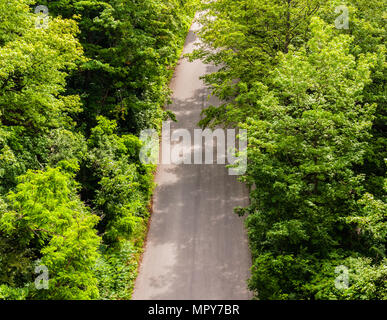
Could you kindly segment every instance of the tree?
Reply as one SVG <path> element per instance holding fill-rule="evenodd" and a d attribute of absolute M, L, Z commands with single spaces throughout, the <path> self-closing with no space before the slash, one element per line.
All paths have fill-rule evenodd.
<path fill-rule="evenodd" d="M 104 234 L 104 242 L 111 245 L 118 244 L 120 239 L 130 239 L 135 229 L 142 225 L 143 219 L 148 216 L 147 207 L 153 187 L 152 174 L 154 166 L 141 164 L 139 160 L 139 155 L 141 144 L 138 138 L 132 135 L 117 136 L 116 131 L 116 121 L 110 121 L 102 116 L 98 118 L 99 125 L 93 129 L 90 137 L 88 141 L 90 150 L 89 153 L 87 169 L 89 173 L 90 180 L 98 181 L 95 190 L 88 190 L 95 195 L 94 203 L 97 212 L 100 212 L 103 217 L 99 226 L 100 232 Z"/>
<path fill-rule="evenodd" d="M 60 135 L 67 131 L 67 140 L 81 148 L 78 143 L 81 138 L 76 133 L 71 140 L 71 132 L 74 124 L 70 116 L 80 111 L 79 96 L 65 94 L 67 73 L 76 67 L 77 62 L 82 61 L 82 49 L 76 37 L 78 29 L 74 20 L 51 19 L 47 28 L 36 29 L 36 15 L 30 12 L 29 6 L 35 2 L 26 0 L 18 1 L 14 0 L 0 3 L 0 160 L 0 193 L 7 193 L 9 189 L 16 185 L 16 177 L 24 173 L 29 169 L 40 169 L 49 163 L 55 167 L 54 158 L 65 159 L 57 154 L 62 152 L 67 148 L 60 149 L 54 146 L 60 139 Z"/>
<path fill-rule="evenodd" d="M 234 117 L 233 109 L 243 108 L 236 98 L 245 92 L 250 90 L 257 79 L 266 84 L 271 81 L 268 74 L 278 62 L 278 52 L 287 53 L 290 46 L 299 47 L 307 40 L 307 32 L 310 19 L 319 7 L 321 1 L 307 0 L 280 0 L 276 1 L 262 0 L 222 0 L 210 2 L 205 8 L 209 10 L 202 16 L 201 21 L 203 28 L 199 33 L 204 45 L 193 53 L 192 58 L 199 58 L 219 66 L 220 70 L 204 77 L 205 81 L 213 88 L 213 93 L 225 102 L 219 107 L 210 107 L 203 111 L 204 119 L 199 123 L 203 126 L 222 123 L 236 125 L 240 119 Z"/>
<path fill-rule="evenodd" d="M 79 22 L 80 33 L 79 38 L 85 50 L 85 54 L 88 59 L 77 72 L 73 74 L 69 83 L 70 92 L 81 94 L 84 110 L 77 118 L 78 122 L 83 124 L 87 132 L 97 125 L 96 116 L 101 115 L 117 121 L 120 128 L 124 128 L 126 132 L 137 134 L 143 129 L 160 127 L 162 118 L 164 114 L 162 108 L 168 100 L 169 95 L 168 82 L 170 78 L 173 66 L 180 51 L 195 8 L 198 1 L 156 0 L 135 1 L 131 0 L 83 1 L 77 0 L 71 1 L 41 1 L 50 7 L 52 14 L 70 18 L 76 15 Z"/>
<path fill-rule="evenodd" d="M 15 22 L 15 17 L 17 17 L 19 25 L 26 26 L 16 32 L 10 28 L 6 28 L 0 49 L 0 87 L 2 93 L 0 97 L 0 120 L 3 125 L 12 126 L 22 126 L 35 133 L 48 128 L 57 127 L 69 124 L 70 119 L 67 115 L 80 111 L 79 97 L 70 95 L 60 95 L 65 91 L 67 71 L 74 68 L 82 55 L 82 49 L 75 37 L 78 31 L 77 26 L 73 20 L 52 19 L 47 28 L 36 28 L 36 15 L 30 13 L 27 5 L 32 1 L 13 1 L 4 3 L 0 7 L 2 25 L 7 26 Z"/>
<path fill-rule="evenodd" d="M 37 3 L 31 0 L 0 2 L 0 282 L 0 299 L 61 299 L 130 298 L 145 235 L 149 200 L 154 187 L 153 178 L 154 167 L 139 163 L 140 141 L 136 135 L 144 128 L 159 128 L 163 118 L 171 115 L 161 109 L 169 97 L 168 83 L 198 1 L 160 0 L 135 1 L 131 0 L 84 1 L 76 0 L 42 1 L 38 4 L 49 6 L 48 28 L 36 28 L 37 15 L 33 13 Z M 50 290 L 34 290 L 34 264 L 37 260 L 49 268 L 50 278 Z"/>
<path fill-rule="evenodd" d="M 29 171 L 21 177 L 15 191 L 11 191 L 7 197 L 8 203 L 8 209 L 2 212 L 0 219 L 0 229 L 8 237 L 15 239 L 19 246 L 25 250 L 32 246 L 36 248 L 39 252 L 40 263 L 49 269 L 49 290 L 32 291 L 31 297 L 49 299 L 89 299 L 98 297 L 97 281 L 93 273 L 93 267 L 99 255 L 97 250 L 101 240 L 97 235 L 94 227 L 99 219 L 91 214 L 76 195 L 76 185 L 73 179 L 73 174 L 61 170 L 57 168 L 47 168 L 47 171 Z M 68 167 L 66 162 L 61 165 Z"/>
<path fill-rule="evenodd" d="M 238 126 L 248 131 L 248 171 L 241 179 L 253 188 L 250 194 L 251 205 L 246 208 L 236 208 L 236 213 L 248 215 L 247 226 L 254 261 L 250 286 L 259 299 L 382 299 L 386 296 L 385 279 L 385 216 L 385 192 L 382 187 L 386 172 L 385 159 L 385 32 L 382 1 L 368 2 L 361 0 L 346 1 L 350 18 L 350 28 L 342 30 L 333 28 L 338 15 L 336 9 L 343 1 L 257 1 L 245 0 L 235 1 L 221 0 L 207 3 L 201 22 L 204 26 L 200 34 L 203 46 L 190 57 L 203 59 L 218 66 L 218 71 L 204 77 L 215 95 L 224 101 L 220 107 L 211 106 L 203 111 L 202 126 Z M 335 287 L 335 268 L 344 264 L 353 276 L 348 289 L 339 291 Z"/>
<path fill-rule="evenodd" d="M 304 47 L 297 49 L 290 48 L 288 53 L 280 55 L 279 64 L 272 75 L 274 89 L 270 90 L 262 84 L 256 84 L 257 90 L 248 92 L 250 101 L 258 101 L 243 126 L 250 134 L 248 153 L 250 163 L 245 181 L 257 186 L 251 195 L 253 204 L 244 211 L 250 214 L 247 221 L 254 258 L 254 273 L 249 286 L 258 292 L 260 297 L 265 299 L 290 298 L 321 298 L 316 288 L 310 290 L 309 283 L 317 277 L 322 281 L 320 261 L 327 261 L 334 271 L 334 264 L 360 253 L 372 256 L 371 249 L 357 233 L 356 228 L 345 221 L 346 217 L 359 215 L 358 200 L 362 195 L 364 177 L 353 170 L 354 165 L 363 163 L 376 106 L 362 102 L 363 89 L 370 81 L 370 71 L 376 60 L 376 55 L 363 55 L 356 59 L 350 53 L 352 37 L 345 35 L 335 35 L 332 26 L 328 26 L 321 19 L 313 18 L 311 26 L 311 37 Z M 333 277 L 323 281 L 335 282 Z M 384 228 L 379 220 L 378 228 Z"/>

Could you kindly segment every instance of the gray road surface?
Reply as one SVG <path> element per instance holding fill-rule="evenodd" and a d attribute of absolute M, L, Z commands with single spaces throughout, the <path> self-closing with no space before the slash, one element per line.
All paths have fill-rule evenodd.
<path fill-rule="evenodd" d="M 132 299 L 159 300 L 231 299 L 242 300 L 251 298 L 246 282 L 250 274 L 251 258 L 242 219 L 232 212 L 234 207 L 248 205 L 247 189 L 234 176 L 230 176 L 224 165 L 159 165 L 156 180 L 157 186 L 154 197 L 154 205 L 148 238 Z M 171 85 L 173 92 L 173 104 L 167 108 L 175 112 L 178 122 L 172 124 L 171 129 L 186 128 L 192 132 L 200 119 L 200 112 L 210 104 L 218 103 L 213 98 L 207 99 L 209 92 L 199 77 L 214 70 L 211 66 L 206 65 L 199 61 L 190 63 L 185 59 L 181 59 L 176 69 Z M 199 26 L 194 23 L 185 43 L 184 53 L 191 52 L 197 39 L 195 33 Z"/>

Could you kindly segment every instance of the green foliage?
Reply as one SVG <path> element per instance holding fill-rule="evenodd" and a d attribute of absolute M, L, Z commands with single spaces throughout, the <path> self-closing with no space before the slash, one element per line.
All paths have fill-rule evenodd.
<path fill-rule="evenodd" d="M 0 167 L 0 193 L 5 193 L 17 184 L 16 179 L 19 175 L 23 174 L 29 169 L 41 169 L 48 165 L 54 167 L 64 160 L 79 162 L 84 158 L 87 151 L 85 139 L 82 134 L 62 128 L 53 129 L 48 132 L 37 135 L 29 133 L 28 130 L 21 126 L 10 127 L 0 125 L 0 158 L 1 162 Z"/>
<path fill-rule="evenodd" d="M 156 0 L 137 1 L 129 0 L 85 1 L 73 0 L 40 1 L 39 5 L 47 5 L 49 9 L 49 22 L 47 28 L 36 29 L 36 15 L 32 12 L 37 4 L 34 0 L 13 0 L 0 2 L 0 299 L 129 299 L 135 279 L 137 264 L 142 248 L 148 214 L 148 206 L 153 189 L 153 167 L 139 163 L 140 142 L 136 134 L 143 128 L 159 128 L 163 119 L 172 115 L 162 110 L 169 97 L 168 83 L 198 1 Z M 49 290 L 35 290 L 35 261 L 49 268 Z"/>
<path fill-rule="evenodd" d="M 75 133 L 70 132 L 73 126 L 73 122 L 70 116 L 80 111 L 80 102 L 78 96 L 65 94 L 67 73 L 76 67 L 77 62 L 82 61 L 82 48 L 76 38 L 78 31 L 77 25 L 73 20 L 51 19 L 48 28 L 36 29 L 36 16 L 30 12 L 29 7 L 33 1 L 4 1 L 0 5 L 0 92 L 0 178 L 0 192 L 5 193 L 16 184 L 16 177 L 25 173 L 27 169 L 41 169 L 48 164 L 55 166 L 58 161 L 66 159 L 71 154 L 62 154 L 81 149 L 78 142 L 82 139 Z M 70 157 L 80 158 L 78 154 Z M 64 150 L 73 145 L 69 150 Z"/>
<path fill-rule="evenodd" d="M 70 90 L 81 95 L 85 111 L 77 118 L 87 129 L 91 129 L 95 124 L 96 116 L 100 115 L 116 119 L 125 130 L 134 133 L 150 127 L 160 127 L 163 113 L 162 109 L 170 94 L 167 83 L 178 53 L 181 47 L 197 1 L 155 0 L 132 1 L 134 0 L 78 1 L 58 1 L 42 1 L 42 4 L 47 4 L 53 13 L 68 18 L 77 15 L 81 32 L 79 38 L 84 48 L 88 61 L 82 64 L 79 70 L 73 74 L 70 83 Z"/>
<path fill-rule="evenodd" d="M 139 162 L 138 155 L 141 147 L 139 139 L 135 136 L 131 135 L 118 136 L 116 133 L 116 125 L 115 121 L 110 121 L 103 117 L 98 117 L 99 125 L 93 129 L 90 137 L 88 141 L 89 147 L 88 165 L 87 176 L 92 180 L 96 180 L 100 177 L 98 184 L 93 192 L 96 195 L 94 200 L 96 211 L 101 212 L 102 220 L 99 229 L 104 235 L 104 241 L 110 244 L 117 243 L 120 238 L 124 238 L 129 239 L 137 224 L 147 217 L 147 207 L 153 188 L 152 176 L 153 166 L 144 165 Z"/>
<path fill-rule="evenodd" d="M 3 284 L 1 285 L 0 286 L 0 300 L 25 300 L 28 296 L 28 289 L 26 288 L 14 288 Z"/>
<path fill-rule="evenodd" d="M 386 288 L 387 270 L 386 258 L 379 263 L 374 263 L 371 258 L 361 257 L 350 257 L 346 258 L 341 256 L 336 257 L 332 257 L 328 260 L 319 261 L 320 267 L 308 283 L 303 284 L 303 288 L 306 292 L 315 293 L 315 299 L 336 300 L 386 300 L 387 286 Z M 334 271 L 339 264 L 346 267 L 348 271 L 348 288 L 336 288 L 334 279 L 339 275 Z"/>
<path fill-rule="evenodd" d="M 220 0 L 209 3 L 206 7 L 208 10 L 201 20 L 204 28 L 199 32 L 204 44 L 201 49 L 195 51 L 192 58 L 201 58 L 220 67 L 220 71 L 205 76 L 206 82 L 212 86 L 214 94 L 226 102 L 219 107 L 211 107 L 203 111 L 204 119 L 199 123 L 203 126 L 220 123 L 237 124 L 241 117 L 234 118 L 233 109 L 242 107 L 243 103 L 239 103 L 240 96 L 249 91 L 258 79 L 262 82 L 271 81 L 267 74 L 277 63 L 277 52 L 287 53 L 291 45 L 298 48 L 304 43 L 310 19 L 317 9 L 320 1 L 300 0 L 293 1 L 271 0 Z"/>
<path fill-rule="evenodd" d="M 21 125 L 30 130 L 37 131 L 43 130 L 48 127 L 56 127 L 67 124 L 70 120 L 68 114 L 80 111 L 79 97 L 69 95 L 61 95 L 65 90 L 67 71 L 75 67 L 82 54 L 82 49 L 75 36 L 78 30 L 74 21 L 70 20 L 54 19 L 49 22 L 49 28 L 36 29 L 34 15 L 30 13 L 27 6 L 18 5 L 14 6 L 17 1 L 8 1 L 6 6 L 4 2 L 0 9 L 5 20 L 1 23 L 6 26 L 13 22 L 14 15 L 5 13 L 20 9 L 24 10 L 16 15 L 21 19 L 20 24 L 26 26 L 18 32 L 11 32 L 14 30 L 7 30 L 8 36 L 3 37 L 7 40 L 0 46 L 0 86 L 2 93 L 0 97 L 0 120 L 3 125 L 14 126 Z M 20 1 L 25 4 L 31 1 Z"/>
<path fill-rule="evenodd" d="M 76 185 L 71 174 L 62 172 L 58 169 L 49 168 L 45 171 L 28 171 L 26 175 L 21 176 L 15 191 L 11 191 L 7 197 L 9 205 L 7 210 L 2 213 L 0 220 L 0 229 L 8 237 L 16 238 L 21 247 L 27 249 L 33 244 L 40 252 L 41 258 L 41 264 L 46 266 L 50 271 L 50 288 L 46 291 L 40 291 L 32 293 L 32 297 L 58 299 L 85 299 L 98 297 L 97 283 L 92 270 L 98 255 L 98 248 L 100 241 L 94 228 L 98 220 L 96 216 L 91 214 L 76 195 Z"/>
<path fill-rule="evenodd" d="M 248 170 L 242 180 L 251 186 L 251 204 L 246 208 L 237 208 L 238 214 L 248 214 L 246 222 L 253 256 L 252 276 L 248 284 L 259 299 L 386 299 L 386 191 L 383 187 L 386 175 L 385 96 L 385 6 L 381 0 L 370 3 L 362 0 L 346 1 L 350 14 L 350 30 L 335 30 L 335 7 L 341 5 L 342 1 L 310 1 L 220 0 L 207 4 L 208 10 L 201 20 L 204 26 L 200 34 L 204 45 L 190 57 L 203 59 L 219 66 L 219 70 L 205 77 L 214 94 L 225 101 L 220 107 L 210 107 L 203 111 L 202 126 L 227 125 L 238 126 L 248 131 Z M 335 268 L 341 264 L 349 269 L 349 288 L 335 289 Z"/>
<path fill-rule="evenodd" d="M 105 252 L 98 261 L 96 267 L 96 273 L 99 280 L 99 286 L 98 284 L 101 299 L 112 300 L 123 300 L 130 299 L 135 280 L 137 273 L 137 269 L 138 265 L 136 261 L 136 256 L 138 253 L 138 249 L 133 246 L 130 242 L 125 241 L 119 250 L 115 250 L 112 252 Z"/>

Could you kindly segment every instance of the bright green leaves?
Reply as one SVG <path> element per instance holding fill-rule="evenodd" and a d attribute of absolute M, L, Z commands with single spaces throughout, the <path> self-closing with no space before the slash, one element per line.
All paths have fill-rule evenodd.
<path fill-rule="evenodd" d="M 43 299 L 89 299 L 104 298 L 130 298 L 144 236 L 150 198 L 153 188 L 153 166 L 142 165 L 139 160 L 140 140 L 135 135 L 145 128 L 160 128 L 163 118 L 173 116 L 161 109 L 169 99 L 168 83 L 198 1 L 160 0 L 135 1 L 129 0 L 100 1 L 94 0 L 69 0 L 40 1 L 40 5 L 48 5 L 49 15 L 47 28 L 36 28 L 35 2 L 31 0 L 12 0 L 0 2 L 0 261 L 0 293 L 0 298 Z M 34 290 L 34 261 L 38 260 L 49 268 L 50 290 Z M 97 268 L 100 261 L 106 268 Z"/>
<path fill-rule="evenodd" d="M 302 0 L 292 1 L 242 0 L 221 0 L 212 2 L 207 5 L 208 10 L 203 16 L 201 20 L 204 26 L 200 33 L 204 45 L 191 56 L 219 65 L 221 70 L 205 77 L 206 82 L 212 86 L 216 95 L 220 98 L 227 101 L 217 112 L 212 108 L 204 112 L 205 118 L 201 124 L 203 125 L 227 121 L 233 122 L 234 109 L 244 108 L 237 99 L 245 93 L 245 88 L 251 90 L 255 82 L 260 81 L 266 85 L 272 80 L 267 76 L 277 63 L 277 56 L 279 52 L 287 53 L 291 45 L 297 49 L 305 42 L 305 38 L 311 17 L 316 11 L 319 1 L 306 1 Z"/>
<path fill-rule="evenodd" d="M 11 0 L 6 2 L 2 1 L 0 4 L 0 46 L 3 46 L 5 43 L 13 40 L 21 34 L 25 32 L 26 29 L 30 28 L 32 21 L 32 15 L 26 15 L 27 12 L 29 12 L 29 7 L 35 0 Z"/>
<path fill-rule="evenodd" d="M 27 129 L 22 126 L 0 126 L 0 165 L 0 193 L 6 193 L 11 188 L 15 186 L 17 176 L 23 174 L 29 169 L 40 169 L 47 165 L 52 167 L 56 167 L 60 161 L 66 160 L 70 162 L 79 163 L 85 157 L 86 151 L 86 144 L 82 134 L 78 133 L 62 128 L 53 129 L 47 133 L 42 133 L 38 135 L 31 134 Z"/>
<path fill-rule="evenodd" d="M 76 199 L 72 200 L 69 198 L 71 185 L 69 185 L 69 178 L 54 169 L 48 169 L 46 173 L 40 172 L 33 172 L 29 171 L 26 175 L 20 177 L 20 182 L 16 188 L 15 192 L 10 192 L 8 199 L 12 204 L 12 211 L 8 213 L 14 217 L 13 225 L 15 229 L 22 233 L 26 231 L 26 239 L 30 236 L 34 237 L 34 232 L 37 232 L 42 239 L 44 239 L 54 233 L 63 233 L 72 218 L 73 210 L 77 206 Z"/>
<path fill-rule="evenodd" d="M 363 243 L 366 243 L 375 259 L 379 260 L 382 258 L 386 258 L 386 249 L 387 227 L 387 202 L 375 198 L 372 194 L 366 193 L 358 202 L 360 209 L 352 215 L 345 217 L 345 222 L 353 227 Z"/>
<path fill-rule="evenodd" d="M 88 211 L 76 194 L 76 187 L 71 174 L 62 172 L 58 169 L 47 168 L 47 171 L 28 171 L 26 175 L 20 177 L 20 181 L 15 190 L 8 194 L 8 209 L 4 211 L 0 217 L 0 230 L 9 237 L 17 237 L 18 243 L 25 247 L 29 247 L 33 243 L 40 249 L 41 263 L 49 269 L 50 288 L 46 291 L 38 291 L 32 294 L 39 298 L 66 299 L 88 299 L 98 297 L 97 283 L 92 270 L 99 255 L 97 251 L 100 241 L 94 228 L 99 219 Z"/>
<path fill-rule="evenodd" d="M 385 61 L 383 4 L 377 0 L 369 8 L 364 0 L 347 1 L 350 15 L 350 30 L 335 29 L 335 7 L 341 5 L 340 1 L 310 1 L 220 0 L 207 4 L 208 10 L 201 20 L 204 26 L 200 35 L 204 45 L 191 56 L 219 65 L 220 69 L 204 78 L 213 89 L 214 94 L 225 101 L 220 107 L 210 107 L 203 111 L 202 126 L 224 125 L 239 126 L 248 131 L 248 172 L 242 179 L 251 187 L 251 206 L 237 209 L 238 214 L 246 213 L 249 239 L 253 255 L 253 265 L 250 286 L 260 299 L 379 299 L 386 296 L 385 277 L 386 228 L 385 223 L 385 193 L 382 189 L 385 172 L 385 111 Z M 353 276 L 346 291 L 335 288 L 335 267 L 345 265 Z"/>
<path fill-rule="evenodd" d="M 95 226 L 99 219 L 86 211 L 74 217 L 72 222 L 67 227 L 63 234 L 53 236 L 48 246 L 44 247 L 41 252 L 43 255 L 41 263 L 46 266 L 50 272 L 51 277 L 50 282 L 49 296 L 44 298 L 55 299 L 69 300 L 80 299 L 97 299 L 99 296 L 97 285 L 98 281 L 94 272 L 94 267 L 99 255 L 98 249 L 101 241 L 96 234 Z"/>
<path fill-rule="evenodd" d="M 314 18 L 311 27 L 311 38 L 304 47 L 299 50 L 291 49 L 290 53 L 282 56 L 278 67 L 274 73 L 274 85 L 282 95 L 282 103 L 294 105 L 294 112 L 301 112 L 319 107 L 336 112 L 353 111 L 356 118 L 360 113 L 374 112 L 373 108 L 369 106 L 365 109 L 355 104 L 362 101 L 362 93 L 366 84 L 370 83 L 370 71 L 375 61 L 375 55 L 361 56 L 356 60 L 350 53 L 350 45 L 354 39 L 345 35 L 334 36 L 333 28 L 318 18 Z M 351 108 L 347 106 L 351 103 Z"/>
<path fill-rule="evenodd" d="M 61 96 L 65 89 L 67 73 L 65 71 L 75 68 L 76 64 L 81 58 L 82 50 L 76 37 L 77 27 L 73 20 L 51 19 L 48 28 L 36 29 L 35 24 L 35 15 L 29 13 L 28 7 L 24 7 L 24 11 L 18 12 L 28 23 L 21 33 L 12 37 L 0 47 L 0 85 L 2 92 L 0 99 L 0 119 L 3 125 L 21 125 L 35 132 L 48 128 L 57 127 L 70 124 L 70 119 L 66 116 L 80 111 L 80 105 L 78 96 Z M 11 12 L 21 7 L 10 4 L 7 10 Z"/>
<path fill-rule="evenodd" d="M 387 287 L 386 283 L 387 271 L 387 258 L 378 263 L 373 262 L 372 259 L 365 257 L 350 257 L 345 259 L 339 256 L 334 256 L 329 260 L 325 260 L 321 261 L 321 267 L 318 273 L 315 273 L 310 282 L 304 285 L 304 291 L 317 292 L 315 299 L 338 300 L 387 300 Z M 348 286 L 337 286 L 337 282 L 340 281 L 340 273 L 335 271 L 338 266 L 341 266 L 346 274 L 348 282 Z"/>
<path fill-rule="evenodd" d="M 255 199 L 253 209 L 265 212 L 247 220 L 251 230 L 250 234 L 263 233 L 256 244 L 257 264 L 262 259 L 259 252 L 270 252 L 278 254 L 285 251 L 305 257 L 309 254 L 316 258 L 322 259 L 340 243 L 347 243 L 345 237 L 350 228 L 340 217 L 350 215 L 357 207 L 356 198 L 361 196 L 363 189 L 361 185 L 363 178 L 352 170 L 353 165 L 362 163 L 370 134 L 375 106 L 362 103 L 362 91 L 370 79 L 370 70 L 374 60 L 372 56 L 355 59 L 349 51 L 350 37 L 343 35 L 335 35 L 331 28 L 317 18 L 313 18 L 311 26 L 311 38 L 302 49 L 296 50 L 291 48 L 287 54 L 281 54 L 278 66 L 273 72 L 273 92 L 265 96 L 275 95 L 276 99 L 271 99 L 272 103 L 263 107 L 261 95 L 257 95 L 257 113 L 248 117 L 246 123 L 242 127 L 248 130 L 251 137 L 249 141 L 249 175 L 253 178 L 257 190 L 251 195 Z M 301 289 L 287 283 L 288 289 L 283 288 L 277 293 L 273 293 L 266 298 L 291 297 L 300 297 L 295 292 Z M 269 283 L 259 275 L 262 284 L 255 283 L 258 289 Z M 336 236 L 337 229 L 341 230 L 341 236 Z M 258 272 L 263 272 L 262 267 L 258 267 Z M 256 224 L 260 219 L 266 222 Z M 287 274 L 294 280 L 295 276 Z"/>

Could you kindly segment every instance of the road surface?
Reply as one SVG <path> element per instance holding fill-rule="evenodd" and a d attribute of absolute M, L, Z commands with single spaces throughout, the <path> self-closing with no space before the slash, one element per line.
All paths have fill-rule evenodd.
<path fill-rule="evenodd" d="M 156 176 L 157 187 L 155 191 L 152 215 L 148 237 L 132 299 L 153 300 L 189 300 L 206 299 L 239 300 L 250 299 L 251 295 L 247 288 L 247 280 L 250 276 L 251 258 L 243 222 L 233 211 L 234 207 L 248 205 L 248 194 L 245 186 L 238 182 L 236 176 L 230 176 L 224 165 L 217 164 L 209 165 L 171 165 L 159 164 Z M 209 91 L 199 78 L 204 74 L 215 71 L 214 67 L 204 64 L 200 61 L 190 62 L 186 59 L 180 59 L 171 82 L 173 93 L 173 104 L 167 107 L 176 114 L 178 122 L 171 125 L 171 129 L 185 128 L 192 132 L 200 119 L 200 112 L 209 105 L 219 103 L 214 98 L 208 99 Z M 195 23 L 188 34 L 184 49 L 184 54 L 192 51 L 197 40 L 195 33 L 200 26 Z"/>

